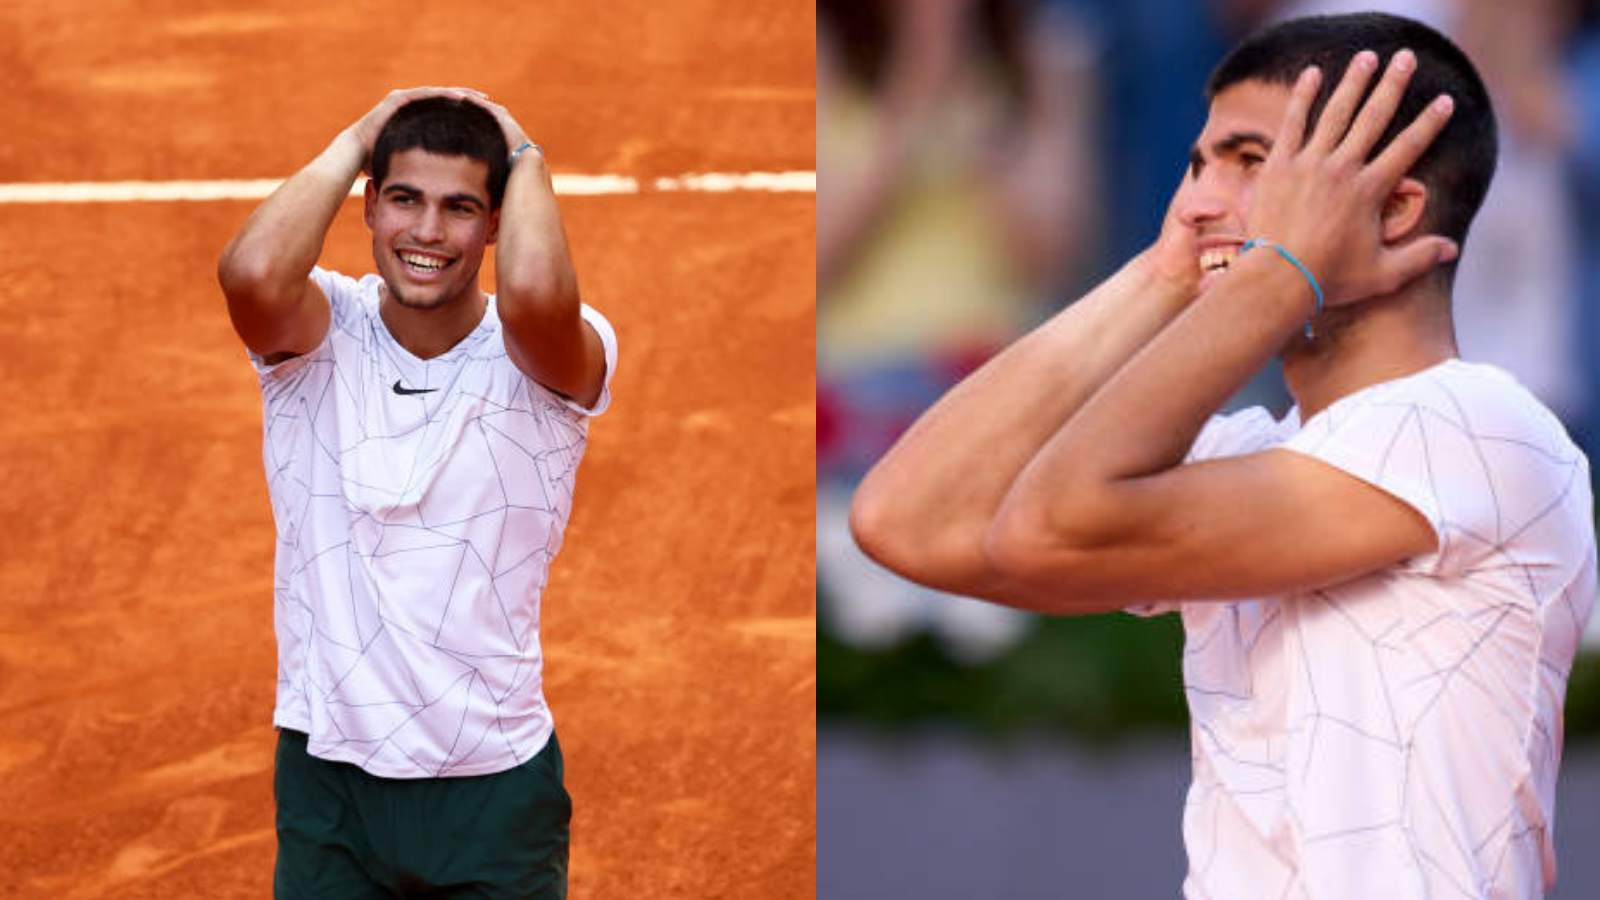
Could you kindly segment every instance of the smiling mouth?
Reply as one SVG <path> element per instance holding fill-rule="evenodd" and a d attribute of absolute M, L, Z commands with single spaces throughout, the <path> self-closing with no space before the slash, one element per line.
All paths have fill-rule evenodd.
<path fill-rule="evenodd" d="M 1224 272 L 1228 270 L 1233 261 L 1237 259 L 1239 252 L 1237 247 L 1220 247 L 1202 251 L 1199 256 L 1199 265 L 1202 275 Z"/>
<path fill-rule="evenodd" d="M 454 259 L 411 251 L 397 251 L 396 255 L 401 261 L 407 270 L 418 275 L 430 275 L 441 271 L 454 264 Z"/>

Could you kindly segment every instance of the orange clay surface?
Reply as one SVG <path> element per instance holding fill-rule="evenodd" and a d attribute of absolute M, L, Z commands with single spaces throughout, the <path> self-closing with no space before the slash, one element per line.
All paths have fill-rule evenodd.
<path fill-rule="evenodd" d="M 0 898 L 267 898 L 275 848 L 271 784 L 275 658 L 271 614 L 273 530 L 260 457 L 260 403 L 255 378 L 229 325 L 213 274 L 216 257 L 253 202 L 0 205 L 0 694 Z M 585 297 L 618 326 L 621 350 L 612 410 L 594 423 L 568 535 L 544 599 L 545 687 L 559 725 L 575 805 L 570 887 L 573 898 L 802 898 L 814 894 L 813 357 L 813 198 L 810 193 L 646 194 L 562 200 Z M 204 2 L 72 2 L 0 8 L 0 182 L 254 178 L 287 176 L 393 87 L 433 83 L 474 85 L 510 107 L 561 173 L 655 175 L 813 169 L 813 11 L 797 2 L 310 4 L 209 10 Z M 354 200 L 331 229 L 322 263 L 355 274 L 371 270 L 370 245 Z"/>

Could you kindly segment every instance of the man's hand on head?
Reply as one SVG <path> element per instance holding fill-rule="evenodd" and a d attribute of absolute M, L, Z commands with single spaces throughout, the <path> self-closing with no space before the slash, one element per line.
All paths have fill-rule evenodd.
<path fill-rule="evenodd" d="M 486 104 L 486 95 L 474 89 L 462 87 L 447 87 L 425 86 L 392 91 L 381 101 L 350 127 L 349 131 L 360 144 L 362 155 L 362 171 L 370 173 L 370 159 L 377 137 L 389 119 L 398 109 L 415 100 L 440 96 L 473 101 Z"/>
<path fill-rule="evenodd" d="M 1453 241 L 1439 235 L 1415 234 L 1396 241 L 1385 240 L 1381 226 L 1384 210 L 1406 175 L 1447 124 L 1454 106 L 1447 94 L 1436 98 L 1369 163 L 1366 157 L 1393 119 L 1417 60 L 1409 50 L 1398 51 L 1365 104 L 1360 97 L 1378 66 L 1377 54 L 1364 50 L 1353 58 L 1309 136 L 1304 131 L 1323 74 L 1315 67 L 1303 71 L 1293 87 L 1282 125 L 1255 182 L 1247 222 L 1251 237 L 1273 241 L 1291 251 L 1321 283 L 1328 306 L 1352 303 L 1397 290 L 1411 280 L 1457 257 L 1459 249 Z M 1412 193 L 1426 190 L 1412 180 Z"/>
<path fill-rule="evenodd" d="M 503 131 L 509 151 L 513 152 L 524 144 L 531 142 L 525 131 L 505 107 L 490 100 L 486 95 L 479 94 L 468 99 L 488 110 L 493 114 Z"/>

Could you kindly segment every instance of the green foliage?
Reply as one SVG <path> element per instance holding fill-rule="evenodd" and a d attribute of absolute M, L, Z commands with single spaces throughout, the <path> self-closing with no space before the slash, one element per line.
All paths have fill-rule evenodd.
<path fill-rule="evenodd" d="M 951 659 L 932 636 L 922 635 L 878 653 L 856 649 L 834 638 L 824 622 L 819 623 L 817 710 L 819 722 L 846 720 L 891 728 L 942 722 L 997 736 L 1025 728 L 1055 730 L 1094 740 L 1111 739 L 1136 729 L 1183 729 L 1187 723 L 1179 671 L 1183 631 L 1176 615 L 1143 620 L 1122 613 L 1080 618 L 1043 618 L 1006 654 L 984 665 L 968 666 Z"/>
<path fill-rule="evenodd" d="M 1024 731 L 1052 730 L 1092 741 L 1109 741 L 1141 729 L 1182 730 L 1187 727 L 1180 669 L 1183 627 L 1175 614 L 1143 620 L 1123 613 L 1079 618 L 1041 618 L 1016 645 L 996 660 L 977 666 L 964 665 L 947 655 L 934 637 L 923 634 L 885 651 L 862 651 L 834 638 L 824 619 L 819 619 L 817 709 L 819 723 L 847 721 L 892 730 L 938 723 L 997 737 Z M 1590 653 L 1579 656 L 1572 669 L 1565 712 L 1568 743 L 1600 741 L 1600 654 Z"/>
<path fill-rule="evenodd" d="M 1600 653 L 1590 652 L 1578 655 L 1569 678 L 1565 715 L 1566 736 L 1569 743 L 1578 740 L 1600 742 Z"/>

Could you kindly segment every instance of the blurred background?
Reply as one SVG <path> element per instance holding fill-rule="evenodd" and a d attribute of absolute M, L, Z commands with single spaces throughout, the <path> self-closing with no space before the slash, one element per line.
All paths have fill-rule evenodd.
<path fill-rule="evenodd" d="M 1185 867 L 1179 824 L 1190 759 L 1179 667 L 1182 633 L 1176 616 L 1045 618 L 926 590 L 879 569 L 857 550 L 845 526 L 850 493 L 868 468 L 927 406 L 992 353 L 1084 292 L 1151 241 L 1207 110 L 1200 90 L 1211 68 L 1244 33 L 1280 17 L 1377 9 L 1418 18 L 1454 37 L 1476 61 L 1496 100 L 1503 141 L 1495 182 L 1468 240 L 1454 296 L 1462 356 L 1507 368 L 1560 415 L 1593 460 L 1600 449 L 1600 49 L 1600 0 L 1412 0 L 1408 2 L 1265 0 L 818 0 L 817 270 L 818 897 L 837 898 L 1176 897 Z M 1600 897 L 1600 859 L 1579 849 L 1600 844 L 1600 615 L 1569 681 L 1566 749 L 1558 805 L 1559 898 Z M 1231 405 L 1265 404 L 1280 414 L 1288 405 L 1277 371 L 1265 371 Z"/>

